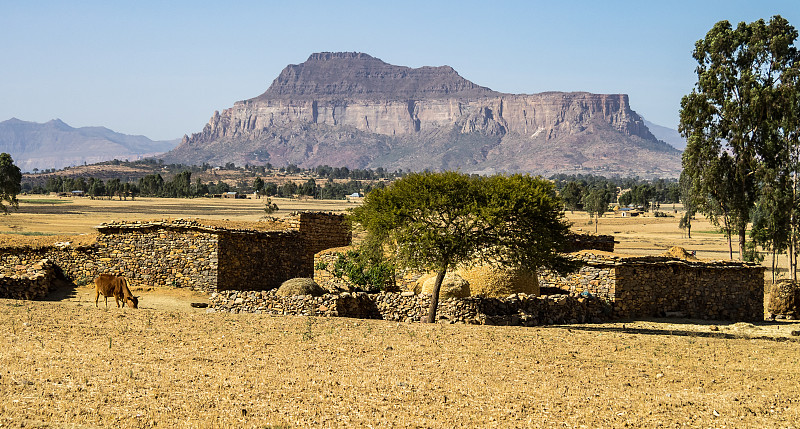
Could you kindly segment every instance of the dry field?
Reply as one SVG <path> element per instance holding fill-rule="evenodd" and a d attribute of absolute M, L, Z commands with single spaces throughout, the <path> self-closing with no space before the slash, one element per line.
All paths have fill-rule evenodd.
<path fill-rule="evenodd" d="M 530 328 L 414 324 L 334 318 L 280 317 L 208 313 L 188 306 L 206 297 L 183 290 L 133 290 L 140 298 L 141 310 L 95 307 L 92 290 L 82 288 L 61 291 L 40 302 L 0 300 L 0 427 L 591 427 L 800 427 L 800 343 L 791 332 L 800 330 L 800 324 L 705 323 L 696 321 L 658 320 Z M 0 217 L 0 232 L 53 233 L 92 233 L 92 226 L 105 221 L 184 217 L 255 221 L 263 215 L 261 200 L 185 200 L 139 199 L 127 202 L 65 198 L 68 203 L 23 202 L 18 213 Z M 723 258 L 726 244 L 720 235 L 700 232 L 712 229 L 697 222 L 691 241 L 677 227 L 677 218 L 601 219 L 599 233 L 615 233 L 621 254 L 657 254 L 678 243 L 705 258 Z M 281 213 L 304 208 L 339 211 L 343 202 L 304 202 L 277 200 Z M 574 229 L 595 230 L 576 214 Z"/>
<path fill-rule="evenodd" d="M 201 198 L 191 199 L 137 198 L 133 201 L 105 200 L 92 200 L 87 198 L 31 196 L 21 196 L 20 209 L 7 216 L 0 216 L 0 239 L 27 234 L 90 234 L 95 232 L 94 226 L 114 220 L 147 220 L 169 218 L 197 218 L 257 221 L 265 216 L 263 199 L 221 199 Z M 692 240 L 677 227 L 679 214 L 670 213 L 677 217 L 661 218 L 650 217 L 618 218 L 608 214 L 599 221 L 598 233 L 615 235 L 618 242 L 616 253 L 634 255 L 649 255 L 662 253 L 672 246 L 678 245 L 697 252 L 697 257 L 709 259 L 727 259 L 727 244 L 722 235 L 713 231 L 713 227 L 702 218 L 694 222 Z M 285 216 L 295 210 L 316 210 L 340 213 L 356 205 L 347 201 L 319 200 L 299 200 L 272 198 L 280 209 L 274 216 Z M 567 216 L 576 231 L 594 232 L 595 226 L 588 224 L 588 217 L 582 212 L 568 213 Z"/>
<path fill-rule="evenodd" d="M 800 377 L 796 369 L 800 362 L 799 342 L 733 338 L 737 325 L 686 329 L 682 326 L 647 322 L 529 328 L 411 324 L 338 318 L 333 319 L 196 313 L 150 307 L 146 295 L 141 310 L 96 308 L 84 298 L 88 291 L 80 290 L 77 297 L 58 302 L 0 301 L 0 426 L 5 427 L 538 427 L 796 427 L 800 417 Z"/>

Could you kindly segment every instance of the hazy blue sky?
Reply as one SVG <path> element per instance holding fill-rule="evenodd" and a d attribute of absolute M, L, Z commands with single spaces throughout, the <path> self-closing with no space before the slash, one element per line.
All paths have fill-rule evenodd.
<path fill-rule="evenodd" d="M 277 4 L 267 1 L 45 1 L 1 0 L 0 5 L 0 121 L 13 117 L 41 123 L 58 117 L 72 126 L 103 126 L 128 134 L 142 134 L 154 139 L 170 139 L 200 131 L 215 111 L 263 93 L 286 65 L 304 62 L 313 51 L 360 51 L 394 64 L 413 67 L 451 65 L 464 77 L 480 85 L 507 93 L 534 93 L 553 90 L 629 94 L 632 108 L 652 122 L 676 129 L 680 99 L 695 85 L 693 46 L 718 20 L 751 21 L 779 14 L 800 29 L 800 1 L 706 1 L 457 1 L 283 1 Z"/>

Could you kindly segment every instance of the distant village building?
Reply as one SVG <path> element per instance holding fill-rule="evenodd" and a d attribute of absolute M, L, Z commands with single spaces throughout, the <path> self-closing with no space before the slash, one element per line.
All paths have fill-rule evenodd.
<path fill-rule="evenodd" d="M 363 201 L 363 195 L 357 192 L 351 194 L 346 196 L 346 200 L 349 201 L 356 201 L 358 202 Z"/>
<path fill-rule="evenodd" d="M 631 208 L 620 208 L 618 214 L 622 217 L 637 217 L 640 213 L 638 210 Z"/>

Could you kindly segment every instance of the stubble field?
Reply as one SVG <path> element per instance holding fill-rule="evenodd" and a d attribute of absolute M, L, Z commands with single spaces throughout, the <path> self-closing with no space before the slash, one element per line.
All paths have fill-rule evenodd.
<path fill-rule="evenodd" d="M 0 425 L 8 427 L 636 427 L 797 427 L 800 420 L 799 374 L 800 346 L 792 332 L 800 329 L 797 324 L 754 324 L 668 320 L 622 321 L 616 323 L 532 328 L 414 324 L 335 318 L 280 317 L 207 313 L 188 306 L 206 297 L 183 290 L 139 290 L 141 310 L 95 307 L 93 293 L 85 287 L 53 294 L 47 302 L 0 300 Z M 102 221 L 183 217 L 258 220 L 264 203 L 256 200 L 139 200 L 136 205 L 82 199 L 60 204 L 22 203 L 19 213 L 0 217 L 0 232 L 87 233 Z M 616 233 L 619 251 L 631 254 L 659 254 L 664 246 L 677 244 L 698 251 L 698 257 L 721 258 L 727 245 L 718 234 L 693 234 L 693 239 L 682 237 L 675 218 L 638 218 L 631 220 L 601 219 L 599 233 Z M 577 214 L 574 228 L 595 229 Z M 292 204 L 319 204 L 277 200 L 282 212 Z"/>

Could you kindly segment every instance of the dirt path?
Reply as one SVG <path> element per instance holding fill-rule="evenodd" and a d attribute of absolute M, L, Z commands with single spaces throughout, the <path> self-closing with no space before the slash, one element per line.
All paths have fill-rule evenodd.
<path fill-rule="evenodd" d="M 160 311 L 176 311 L 190 313 L 206 313 L 206 308 L 191 307 L 191 303 L 203 303 L 208 304 L 208 295 L 187 289 L 177 288 L 162 288 L 158 289 L 150 288 L 133 288 L 132 293 L 139 298 L 139 308 Z M 47 300 L 62 302 L 70 305 L 85 306 L 95 306 L 95 292 L 93 287 L 70 287 L 63 284 L 48 296 Z M 108 309 L 115 309 L 116 305 L 114 299 L 110 297 Z M 105 301 L 101 295 L 99 304 L 100 309 L 105 309 Z"/>

